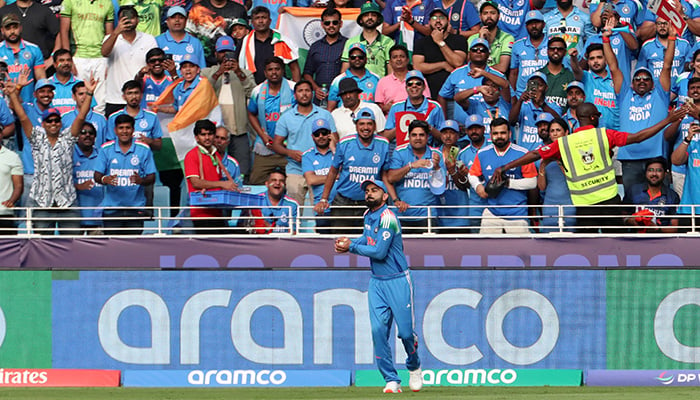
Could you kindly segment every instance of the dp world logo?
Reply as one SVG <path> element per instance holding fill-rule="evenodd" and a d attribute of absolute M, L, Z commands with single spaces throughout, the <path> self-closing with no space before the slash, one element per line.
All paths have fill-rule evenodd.
<path fill-rule="evenodd" d="M 657 377 L 655 379 L 664 385 L 669 385 L 673 383 L 674 381 L 674 375 L 672 375 L 666 376 L 667 372 L 668 371 L 664 371 Z"/>

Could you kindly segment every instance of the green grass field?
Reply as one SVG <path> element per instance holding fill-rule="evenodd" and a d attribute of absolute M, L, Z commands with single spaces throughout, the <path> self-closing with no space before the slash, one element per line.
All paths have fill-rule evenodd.
<path fill-rule="evenodd" d="M 700 388 L 635 387 L 619 388 L 584 387 L 566 388 L 476 388 L 472 387 L 456 388 L 426 388 L 417 394 L 407 391 L 401 394 L 382 394 L 380 388 L 332 388 L 224 389 L 146 389 L 124 388 L 32 388 L 0 389 L 0 399 L 53 400 L 122 400 L 207 400 L 272 399 L 277 400 L 298 399 L 311 400 L 332 399 L 360 399 L 365 400 L 395 398 L 419 398 L 435 400 L 447 399 L 492 400 L 588 399 L 605 400 L 686 400 L 700 398 Z"/>

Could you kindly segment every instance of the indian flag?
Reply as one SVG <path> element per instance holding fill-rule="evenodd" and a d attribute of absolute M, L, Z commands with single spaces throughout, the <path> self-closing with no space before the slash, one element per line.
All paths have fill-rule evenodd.
<path fill-rule="evenodd" d="M 321 14 L 325 8 L 299 7 L 284 7 L 279 16 L 277 26 L 277 30 L 299 46 L 299 58 L 298 62 L 302 71 L 303 71 L 305 61 L 308 50 L 312 44 L 325 36 L 325 32 L 322 27 Z M 337 10 L 341 12 L 343 25 L 341 28 L 341 34 L 347 38 L 361 34 L 362 29 L 356 22 L 360 12 L 360 8 L 340 8 Z"/>
<path fill-rule="evenodd" d="M 190 150 L 196 146 L 196 142 L 194 136 L 194 124 L 199 120 L 208 119 L 215 123 L 217 126 L 221 125 L 222 119 L 221 110 L 218 103 L 218 97 L 213 88 L 207 79 L 202 78 L 191 94 L 172 119 L 167 125 L 167 129 L 179 161 L 183 161 L 185 156 Z M 173 90 L 183 79 L 179 78 L 170 85 L 153 104 L 154 106 L 173 104 L 174 102 Z"/>

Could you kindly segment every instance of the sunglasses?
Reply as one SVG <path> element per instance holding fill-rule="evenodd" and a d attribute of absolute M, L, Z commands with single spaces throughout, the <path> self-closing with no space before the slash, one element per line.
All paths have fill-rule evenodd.
<path fill-rule="evenodd" d="M 565 48 L 563 47 L 548 47 L 548 50 L 553 51 L 565 51 Z"/>
<path fill-rule="evenodd" d="M 406 83 L 406 86 L 409 87 L 415 87 L 422 86 L 423 84 L 423 82 L 415 80 Z"/>
<path fill-rule="evenodd" d="M 349 59 L 353 60 L 360 59 L 364 59 L 367 57 L 364 55 L 351 55 L 350 54 Z"/>
<path fill-rule="evenodd" d="M 488 51 L 488 50 L 482 47 L 476 47 L 478 48 L 473 48 L 469 51 L 476 53 L 487 53 Z"/>
<path fill-rule="evenodd" d="M 645 81 L 643 82 L 651 81 L 651 78 L 647 76 L 637 76 L 633 78 L 635 82 Z"/>
<path fill-rule="evenodd" d="M 83 135 L 96 136 L 96 132 L 92 130 L 86 129 L 84 129 L 79 132 Z"/>
<path fill-rule="evenodd" d="M 59 118 L 48 118 L 50 119 L 46 119 L 44 122 L 52 124 L 56 124 L 61 123 L 61 119 Z"/>
<path fill-rule="evenodd" d="M 152 58 L 147 61 L 147 62 L 153 64 L 157 63 L 161 63 L 165 61 L 164 60 L 163 58 Z"/>
<path fill-rule="evenodd" d="M 330 133 L 328 130 L 322 129 L 324 130 L 318 130 L 320 131 L 313 132 L 313 136 L 319 138 L 317 137 L 326 136 L 330 135 Z"/>
<path fill-rule="evenodd" d="M 336 26 L 340 24 L 340 21 L 338 20 L 325 20 L 327 21 L 323 21 L 323 23 L 325 26 L 329 26 L 332 25 Z"/>

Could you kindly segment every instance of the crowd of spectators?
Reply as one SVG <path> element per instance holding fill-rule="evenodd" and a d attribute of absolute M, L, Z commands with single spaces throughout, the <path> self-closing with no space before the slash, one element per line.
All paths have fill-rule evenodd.
<path fill-rule="evenodd" d="M 382 178 L 404 227 L 414 233 L 425 232 L 430 222 L 446 233 L 525 233 L 563 230 L 661 232 L 677 232 L 700 201 L 700 43 L 700 5 L 684 0 L 673 2 L 686 30 L 681 31 L 649 10 L 646 1 L 615 0 L 575 3 L 571 0 L 394 0 L 390 1 L 304 0 L 265 1 L 205 0 L 183 2 L 133 0 L 18 0 L 0 7 L 0 84 L 3 89 L 0 104 L 0 231 L 15 234 L 14 207 L 30 207 L 37 232 L 67 234 L 140 234 L 153 206 L 154 185 L 167 186 L 172 218 L 182 209 L 190 213 L 197 233 L 229 233 L 229 210 L 183 205 L 181 192 L 241 191 L 244 185 L 266 185 L 261 208 L 250 213 L 256 222 L 249 231 L 260 233 L 289 231 L 298 217 L 299 204 L 312 203 L 318 233 L 351 233 L 360 220 L 364 203 L 361 181 Z M 294 42 L 289 31 L 276 29 L 285 6 L 318 9 L 318 39 L 311 44 Z"/>

